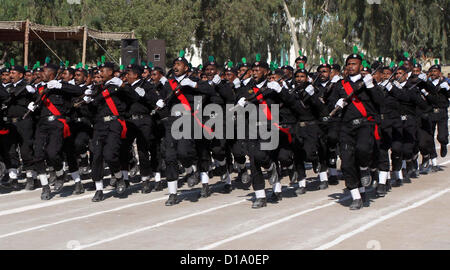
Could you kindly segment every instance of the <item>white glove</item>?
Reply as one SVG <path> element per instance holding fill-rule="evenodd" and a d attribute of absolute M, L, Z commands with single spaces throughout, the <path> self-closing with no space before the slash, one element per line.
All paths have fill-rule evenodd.
<path fill-rule="evenodd" d="M 119 87 L 122 86 L 123 82 L 120 78 L 114 77 L 109 81 L 110 83 L 111 84 Z"/>
<path fill-rule="evenodd" d="M 399 82 L 398 81 L 394 81 L 394 83 L 393 83 L 395 87 L 399 88 L 397 89 L 402 89 L 403 88 Z"/>
<path fill-rule="evenodd" d="M 92 90 L 88 89 L 86 90 L 85 90 L 84 94 L 88 96 L 92 95 Z"/>
<path fill-rule="evenodd" d="M 165 105 L 164 101 L 161 99 L 160 99 L 156 102 L 156 106 L 160 108 L 163 108 Z"/>
<path fill-rule="evenodd" d="M 341 79 L 339 75 L 336 75 L 332 78 L 331 83 L 336 83 Z"/>
<path fill-rule="evenodd" d="M 427 96 L 429 94 L 425 89 L 421 89 L 422 94 L 425 96 Z"/>
<path fill-rule="evenodd" d="M 283 81 L 282 86 L 284 88 L 289 89 L 289 87 L 286 82 L 287 81 Z"/>
<path fill-rule="evenodd" d="M 426 74 L 422 73 L 418 75 L 418 78 L 423 81 L 427 81 L 427 77 Z"/>
<path fill-rule="evenodd" d="M 212 82 L 214 82 L 212 83 L 216 85 L 220 84 L 221 80 L 220 76 L 217 74 L 213 77 Z"/>
<path fill-rule="evenodd" d="M 184 79 L 180 82 L 181 86 L 189 86 L 193 88 L 196 88 L 197 87 L 197 83 L 188 78 Z"/>
<path fill-rule="evenodd" d="M 388 91 L 391 91 L 392 87 L 393 87 L 391 83 L 389 81 L 386 86 L 385 86 Z"/>
<path fill-rule="evenodd" d="M 390 83 L 389 80 L 387 80 L 383 81 L 380 85 L 381 85 L 387 88 L 387 85 Z"/>
<path fill-rule="evenodd" d="M 344 107 L 346 104 L 345 100 L 342 98 L 338 100 L 335 106 L 335 107 L 339 107 L 344 108 Z"/>
<path fill-rule="evenodd" d="M 59 82 L 55 80 L 51 80 L 53 81 L 49 81 L 47 84 L 47 88 L 52 89 L 60 89 L 62 88 L 62 84 Z"/>
<path fill-rule="evenodd" d="M 247 102 L 245 98 L 243 96 L 237 103 L 239 106 L 244 107 L 246 106 Z"/>
<path fill-rule="evenodd" d="M 35 92 L 35 88 L 30 85 L 28 85 L 27 84 L 26 89 L 29 93 L 34 94 Z"/>
<path fill-rule="evenodd" d="M 450 87 L 448 83 L 446 82 L 444 82 L 440 84 L 440 87 L 447 90 L 448 91 Z"/>
<path fill-rule="evenodd" d="M 282 89 L 282 88 L 278 82 L 272 81 L 273 82 L 269 82 L 267 85 L 268 88 L 274 90 L 275 92 L 280 93 Z"/>
<path fill-rule="evenodd" d="M 87 103 L 89 103 L 93 101 L 93 100 L 90 96 L 87 96 L 83 97 L 83 100 Z"/>
<path fill-rule="evenodd" d="M 307 86 L 309 87 L 306 87 L 305 91 L 311 96 L 313 96 L 315 92 L 314 89 L 315 88 L 311 85 Z"/>
<path fill-rule="evenodd" d="M 145 90 L 143 88 L 139 87 L 138 86 L 135 90 L 136 93 L 141 97 L 143 97 L 145 94 Z"/>
<path fill-rule="evenodd" d="M 373 78 L 371 74 L 367 74 L 364 78 L 363 80 L 366 86 L 366 88 L 373 88 L 374 86 L 373 82 Z"/>
<path fill-rule="evenodd" d="M 164 76 L 160 79 L 160 83 L 163 85 L 167 82 L 167 78 Z"/>
<path fill-rule="evenodd" d="M 27 107 L 28 109 L 29 110 L 34 112 L 34 111 L 36 108 L 37 107 L 34 102 L 30 102 L 32 103 L 29 103 Z"/>
<path fill-rule="evenodd" d="M 308 82 L 312 83 L 313 81 L 313 79 L 312 78 L 308 76 Z"/>
<path fill-rule="evenodd" d="M 231 83 L 233 83 L 235 88 L 238 89 L 236 88 L 240 88 L 241 84 L 240 80 L 238 78 L 234 78 L 236 79 Z"/>

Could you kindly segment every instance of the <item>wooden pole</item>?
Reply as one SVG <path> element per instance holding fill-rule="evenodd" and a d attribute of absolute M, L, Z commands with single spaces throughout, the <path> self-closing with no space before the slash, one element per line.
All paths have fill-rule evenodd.
<path fill-rule="evenodd" d="M 26 21 L 25 28 L 24 45 L 24 66 L 28 66 L 28 62 L 29 46 L 29 25 L 30 23 L 28 18 Z"/>
<path fill-rule="evenodd" d="M 87 32 L 88 30 L 86 24 L 84 27 L 83 44 L 82 61 L 83 67 L 85 66 L 86 58 L 86 54 L 87 38 Z"/>

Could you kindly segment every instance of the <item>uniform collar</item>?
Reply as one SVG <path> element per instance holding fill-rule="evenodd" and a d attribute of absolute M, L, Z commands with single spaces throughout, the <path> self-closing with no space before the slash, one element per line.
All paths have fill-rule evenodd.
<path fill-rule="evenodd" d="M 261 88 L 265 85 L 266 81 L 265 79 L 264 81 L 259 84 L 256 85 L 256 87 Z"/>
<path fill-rule="evenodd" d="M 320 84 L 324 87 L 326 87 L 329 81 L 327 81 L 325 82 Z"/>
<path fill-rule="evenodd" d="M 352 82 L 356 82 L 362 78 L 361 74 L 357 74 L 359 75 L 349 76 L 349 77 Z"/>
<path fill-rule="evenodd" d="M 436 79 L 432 81 L 433 85 L 436 86 L 439 84 L 439 79 Z"/>
<path fill-rule="evenodd" d="M 250 76 L 249 78 L 248 78 L 244 80 L 243 79 L 243 83 L 245 86 L 250 82 L 251 78 Z"/>
<path fill-rule="evenodd" d="M 142 80 L 140 79 L 137 80 L 130 85 L 133 86 Z"/>
<path fill-rule="evenodd" d="M 13 87 L 15 87 L 24 80 L 22 79 L 17 82 L 13 84 Z"/>
<path fill-rule="evenodd" d="M 183 76 L 177 77 L 175 75 L 175 79 L 176 79 L 178 83 L 186 77 L 186 74 L 181 75 Z"/>

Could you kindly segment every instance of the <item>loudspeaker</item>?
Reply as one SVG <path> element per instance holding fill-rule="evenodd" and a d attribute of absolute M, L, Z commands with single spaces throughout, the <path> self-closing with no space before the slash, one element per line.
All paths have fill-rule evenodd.
<path fill-rule="evenodd" d="M 139 53 L 139 44 L 138 39 L 122 39 L 121 42 L 121 61 L 122 65 L 125 65 L 125 68 L 131 61 L 131 59 L 135 58 L 135 62 L 136 64 L 140 64 Z"/>
<path fill-rule="evenodd" d="M 148 40 L 147 43 L 147 61 L 151 61 L 155 67 L 160 67 L 166 70 L 166 49 L 165 40 Z"/>

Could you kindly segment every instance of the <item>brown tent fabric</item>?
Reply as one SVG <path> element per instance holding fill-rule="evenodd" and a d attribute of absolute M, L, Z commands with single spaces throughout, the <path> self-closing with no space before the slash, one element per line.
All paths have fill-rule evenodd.
<path fill-rule="evenodd" d="M 82 41 L 84 33 L 84 26 L 62 26 L 64 27 L 56 26 L 49 26 L 32 23 L 30 23 L 29 41 L 40 40 L 34 32 L 35 32 L 42 38 L 45 40 L 71 40 Z M 24 41 L 26 21 L 0 21 L 0 41 Z M 133 32 L 105 32 L 88 28 L 88 36 L 96 39 L 105 40 L 113 40 L 118 41 L 122 39 L 129 39 L 134 38 Z"/>

